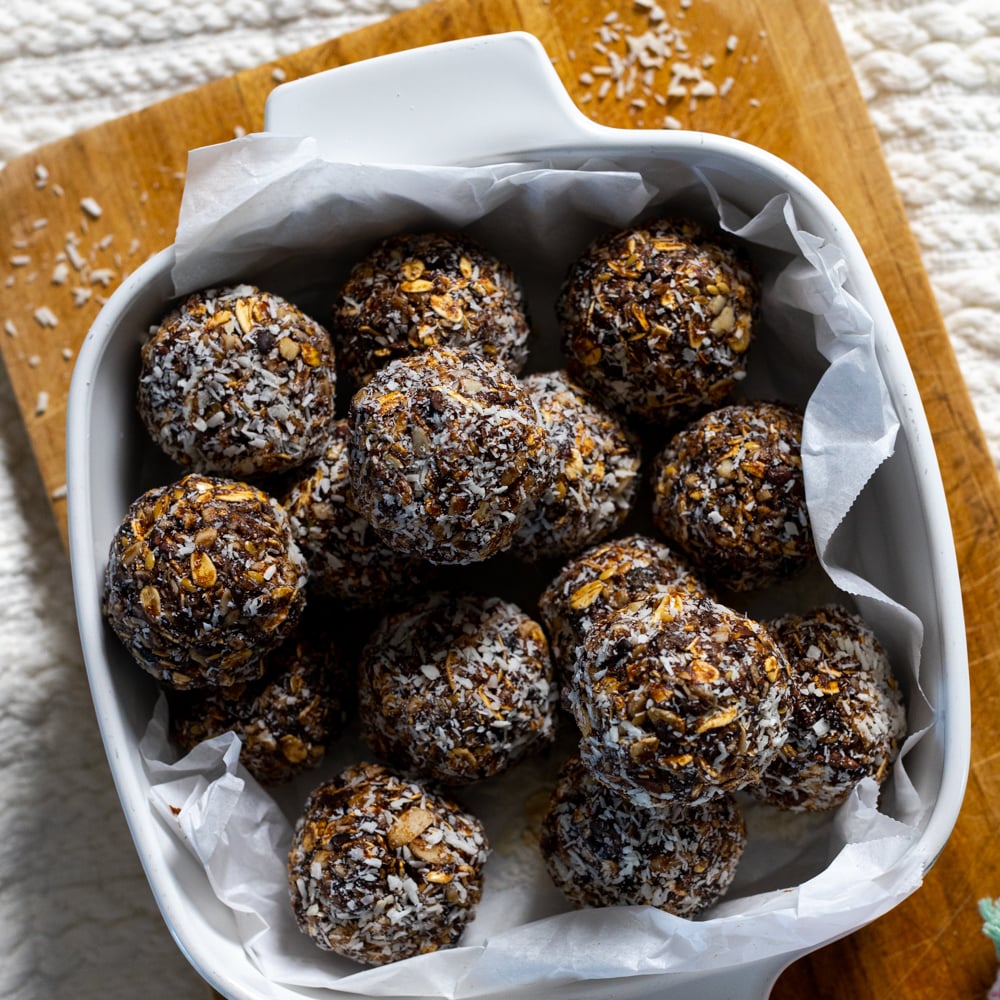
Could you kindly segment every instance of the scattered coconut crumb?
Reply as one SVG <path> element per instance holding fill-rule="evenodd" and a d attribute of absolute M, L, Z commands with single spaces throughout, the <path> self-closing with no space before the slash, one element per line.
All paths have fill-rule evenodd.
<path fill-rule="evenodd" d="M 47 411 L 49 403 L 49 393 L 45 391 L 40 391 L 37 396 L 35 408 L 34 412 L 35 416 L 41 416 Z"/>
<path fill-rule="evenodd" d="M 734 33 L 725 40 L 725 53 L 720 50 L 695 52 L 691 43 L 692 33 L 675 26 L 657 0 L 635 0 L 631 8 L 607 13 L 593 30 L 591 50 L 602 58 L 594 61 L 592 55 L 576 77 L 583 92 L 578 99 L 581 104 L 611 96 L 624 103 L 637 125 L 644 125 L 643 116 L 653 107 L 667 108 L 674 102 L 683 102 L 686 112 L 695 115 L 702 101 L 728 95 L 736 83 L 734 75 L 723 75 L 723 55 L 732 53 L 739 42 Z M 675 115 L 670 114 L 665 128 L 683 127 Z M 694 0 L 680 0 L 679 20 Z"/>
<path fill-rule="evenodd" d="M 4 322 L 4 330 L 7 335 L 11 337 L 16 337 L 18 334 L 17 328 L 13 321 L 7 318 Z"/>
<path fill-rule="evenodd" d="M 61 500 L 66 498 L 67 494 L 67 488 L 66 484 L 62 484 L 51 491 L 50 496 L 51 500 Z"/>
<path fill-rule="evenodd" d="M 75 237 L 67 239 L 65 246 L 65 251 L 70 263 L 76 271 L 80 271 L 86 266 L 86 259 L 81 255 L 76 246 Z"/>
<path fill-rule="evenodd" d="M 69 267 L 65 261 L 60 261 L 53 269 L 51 277 L 51 283 L 55 285 L 61 285 L 65 283 L 69 275 Z"/>
<path fill-rule="evenodd" d="M 80 206 L 85 213 L 93 219 L 97 219 L 101 216 L 103 211 L 99 203 L 93 198 L 88 196 L 81 199 Z"/>
<path fill-rule="evenodd" d="M 43 189 L 47 184 L 49 177 L 49 173 L 46 167 L 41 164 L 37 164 L 34 171 L 35 177 L 35 185 L 37 189 Z"/>
<path fill-rule="evenodd" d="M 72 349 L 68 347 L 64 347 L 61 352 L 62 359 L 69 362 L 73 357 L 73 353 Z"/>
<path fill-rule="evenodd" d="M 88 302 L 92 295 L 91 289 L 82 287 L 75 287 L 71 290 L 74 301 L 74 306 L 78 308 L 82 306 Z"/>
<path fill-rule="evenodd" d="M 141 241 L 137 238 L 133 238 L 130 244 L 127 252 L 129 256 L 133 256 L 139 249 L 141 245 Z"/>
<path fill-rule="evenodd" d="M 241 125 L 236 125 L 233 130 L 234 137 L 239 138 L 246 136 L 246 129 Z"/>
<path fill-rule="evenodd" d="M 54 195 L 61 198 L 64 194 L 64 189 L 58 184 L 54 184 L 52 190 Z"/>
<path fill-rule="evenodd" d="M 36 368 L 40 365 L 41 361 L 40 357 L 37 355 L 32 355 L 28 357 L 27 362 L 28 366 L 32 368 Z"/>
<path fill-rule="evenodd" d="M 272 78 L 275 82 L 280 83 L 286 81 L 287 75 L 284 69 L 280 67 L 275 67 L 272 72 Z"/>
<path fill-rule="evenodd" d="M 48 306 L 41 306 L 34 311 L 34 318 L 40 326 L 51 328 L 58 325 L 58 319 Z"/>
<path fill-rule="evenodd" d="M 92 270 L 89 275 L 90 284 L 99 284 L 106 288 L 115 277 L 114 272 L 108 268 L 98 268 Z"/>
<path fill-rule="evenodd" d="M 98 242 L 97 246 L 99 250 L 106 250 L 110 246 L 114 239 L 113 234 L 107 234 Z"/>
<path fill-rule="evenodd" d="M 755 98 L 750 98 L 748 103 L 751 107 L 756 108 L 760 107 L 760 101 Z"/>
<path fill-rule="evenodd" d="M 33 221 L 32 226 L 33 230 L 39 230 L 46 227 L 48 224 L 48 218 L 41 217 Z"/>
<path fill-rule="evenodd" d="M 12 256 L 9 261 L 9 262 L 12 267 L 23 267 L 29 265 L 31 262 L 31 256 L 24 254 L 18 254 Z"/>

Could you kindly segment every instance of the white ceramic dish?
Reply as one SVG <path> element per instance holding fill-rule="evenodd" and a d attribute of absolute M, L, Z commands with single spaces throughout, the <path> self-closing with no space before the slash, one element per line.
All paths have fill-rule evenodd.
<path fill-rule="evenodd" d="M 901 424 L 894 452 L 865 491 L 868 526 L 849 542 L 871 549 L 865 560 L 880 588 L 919 617 L 924 626 L 921 684 L 936 712 L 935 722 L 912 756 L 911 777 L 929 802 L 914 849 L 928 862 L 938 855 L 954 824 L 962 799 L 969 759 L 969 697 L 962 608 L 949 519 L 928 427 L 908 363 L 876 281 L 853 234 L 830 201 L 791 166 L 753 147 L 709 134 L 614 130 L 595 125 L 576 111 L 535 38 L 517 33 L 399 53 L 282 86 L 272 94 L 267 111 L 267 130 L 293 135 L 314 134 L 330 159 L 374 163 L 472 164 L 542 159 L 572 169 L 596 156 L 640 173 L 667 159 L 716 171 L 720 194 L 753 213 L 774 195 L 789 194 L 801 226 L 842 249 L 849 269 L 846 286 L 873 319 L 876 359 Z M 320 992 L 271 983 L 252 966 L 236 937 L 232 915 L 216 900 L 200 867 L 149 808 L 149 782 L 137 750 L 156 698 L 153 683 L 136 670 L 101 619 L 102 575 L 111 538 L 128 504 L 157 476 L 157 465 L 132 409 L 139 342 L 175 294 L 170 274 L 176 254 L 168 247 L 127 278 L 103 309 L 80 350 L 70 394 L 67 433 L 70 545 L 80 632 L 97 716 L 124 812 L 157 902 L 180 948 L 212 987 L 236 1000 L 300 1000 Z M 779 971 L 809 948 L 795 948 L 718 972 L 633 977 L 613 983 L 567 983 L 517 996 L 685 996 L 694 988 L 703 998 L 766 996 Z M 489 108 L 489 115 L 465 115 L 463 128 L 441 128 L 440 108 Z"/>

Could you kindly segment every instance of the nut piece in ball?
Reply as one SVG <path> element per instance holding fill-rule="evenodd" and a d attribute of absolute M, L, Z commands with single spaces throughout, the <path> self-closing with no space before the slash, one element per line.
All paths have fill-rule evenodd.
<path fill-rule="evenodd" d="M 197 471 L 241 478 L 283 472 L 321 453 L 334 413 L 335 378 L 333 346 L 327 331 L 288 301 L 248 284 L 193 293 L 155 328 L 141 351 L 142 364 L 138 393 L 138 413 L 154 441 L 177 463 Z"/>
<path fill-rule="evenodd" d="M 388 364 L 354 395 L 350 411 L 349 476 L 356 504 L 382 539 L 394 549 L 441 565 L 479 562 L 509 547 L 522 519 L 554 479 L 554 461 L 546 430 L 527 390 L 505 368 L 470 353 L 435 348 Z"/>
<path fill-rule="evenodd" d="M 580 751 L 583 762 L 599 781 L 630 799 L 639 808 L 652 808 L 668 803 L 697 804 L 757 782 L 787 738 L 786 718 L 790 708 L 790 671 L 785 656 L 764 627 L 707 597 L 680 588 L 647 596 L 597 621 L 578 649 L 571 682 L 574 690 L 571 706 L 582 735 Z"/>
<path fill-rule="evenodd" d="M 563 371 L 528 376 L 523 382 L 538 409 L 556 455 L 556 478 L 523 521 L 515 542 L 520 557 L 528 561 L 574 553 L 611 535 L 629 515 L 639 483 L 640 456 L 638 443 L 617 418 L 600 407 L 586 391 L 575 385 Z"/>
<path fill-rule="evenodd" d="M 313 791 L 295 828 L 288 860 L 288 878 L 291 902 L 297 925 L 321 948 L 363 963 L 380 965 L 455 945 L 474 914 L 482 892 L 482 869 L 490 848 L 481 822 L 448 800 L 376 764 L 358 764 Z"/>
<path fill-rule="evenodd" d="M 805 615 L 788 615 L 768 624 L 789 661 L 792 678 L 792 705 L 788 721 L 789 738 L 752 792 L 759 799 L 792 811 L 821 811 L 839 806 L 861 780 L 870 776 L 880 783 L 887 777 L 907 728 L 902 694 L 893 675 L 888 655 L 861 617 L 840 606 L 826 606 Z"/>
<path fill-rule="evenodd" d="M 459 784 L 497 775 L 528 754 L 549 745 L 555 735 L 557 696 L 545 637 L 541 628 L 515 605 L 495 597 L 457 596 L 437 593 L 411 609 L 386 618 L 376 630 L 362 653 L 359 675 L 359 705 L 364 735 L 373 751 L 393 763 L 446 784 Z"/>
<path fill-rule="evenodd" d="M 131 505 L 113 539 L 105 577 L 104 614 L 118 637 L 143 669 L 175 688 L 219 686 L 258 679 L 263 670 L 262 656 L 282 642 L 294 628 L 305 605 L 306 563 L 293 539 L 287 514 L 277 501 L 251 485 L 232 480 L 191 474 L 176 483 L 147 491 Z"/>
<path fill-rule="evenodd" d="M 556 886 L 578 906 L 649 905 L 679 916 L 692 917 L 707 909 L 722 897 L 732 882 L 747 841 L 743 816 L 733 796 L 723 795 L 694 808 L 671 804 L 655 810 L 641 809 L 597 781 L 575 755 L 563 766 L 542 825 L 541 848 L 546 867 Z"/>
<path fill-rule="evenodd" d="M 570 373 L 609 404 L 649 421 L 670 424 L 725 402 L 746 372 L 747 352 L 752 340 L 758 293 L 754 279 L 741 252 L 723 242 L 723 237 L 687 220 L 662 219 L 597 238 L 574 264 L 558 298 L 557 309 Z"/>
<path fill-rule="evenodd" d="M 438 232 L 393 236 L 383 241 L 354 266 L 334 306 L 338 356 L 344 370 L 360 385 L 388 361 L 436 346 L 474 351 L 518 374 L 528 355 L 529 326 L 524 313 L 522 291 L 511 269 L 462 233 Z"/>
<path fill-rule="evenodd" d="M 653 477 L 653 522 L 669 542 L 677 546 L 698 569 L 720 586 L 742 592 L 787 579 L 803 569 L 816 557 L 807 508 L 801 457 L 802 416 L 793 408 L 776 404 L 756 402 L 728 406 L 707 414 L 676 434 L 654 464 Z"/>

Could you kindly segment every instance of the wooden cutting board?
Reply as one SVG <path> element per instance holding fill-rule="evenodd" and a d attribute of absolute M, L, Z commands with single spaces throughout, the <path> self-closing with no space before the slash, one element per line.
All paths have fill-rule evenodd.
<path fill-rule="evenodd" d="M 275 83 L 378 54 L 458 37 L 524 28 L 540 38 L 573 99 L 602 124 L 630 127 L 692 127 L 747 139 L 783 157 L 816 181 L 846 215 L 870 258 L 907 350 L 935 439 L 952 517 L 966 607 L 974 720 L 973 763 L 964 808 L 951 840 L 919 892 L 875 924 L 798 962 L 782 976 L 774 992 L 775 998 L 939 998 L 983 996 L 996 973 L 996 960 L 976 911 L 977 897 L 1000 892 L 1000 775 L 990 729 L 1000 705 L 1000 645 L 995 636 L 1000 605 L 1000 568 L 996 559 L 1000 487 L 900 203 L 829 12 L 822 0 L 671 0 L 658 20 L 655 7 L 596 0 L 437 0 L 384 22 L 259 68 L 214 83 L 25 155 L 0 172 L 0 346 L 53 507 L 56 525 L 65 538 L 64 431 L 66 397 L 75 354 L 103 299 L 147 256 L 172 242 L 188 150 L 262 128 L 264 100 Z M 655 46 L 668 42 L 689 66 L 685 80 L 664 68 L 631 77 L 621 62 L 626 34 L 646 39 L 636 50 L 648 62 Z M 444 110 L 441 127 L 455 127 Z"/>

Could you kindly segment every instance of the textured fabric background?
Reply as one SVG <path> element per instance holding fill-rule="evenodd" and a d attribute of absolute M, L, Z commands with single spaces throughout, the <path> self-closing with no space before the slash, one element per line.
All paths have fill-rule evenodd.
<path fill-rule="evenodd" d="M 0 373 L 0 996 L 28 1000 L 163 1000 L 207 996 L 207 989 L 176 949 L 161 921 L 125 828 L 95 724 L 76 634 L 68 567 L 54 529 L 4 371 Z M 832 6 L 907 209 L 995 460 L 1000 464 L 1000 342 L 996 334 L 1000 292 L 1000 4 L 993 0 L 917 3 L 900 0 L 832 0 Z M 412 3 L 403 0 L 7 0 L 0 7 L 0 162 L 68 133 L 387 16 Z"/>

